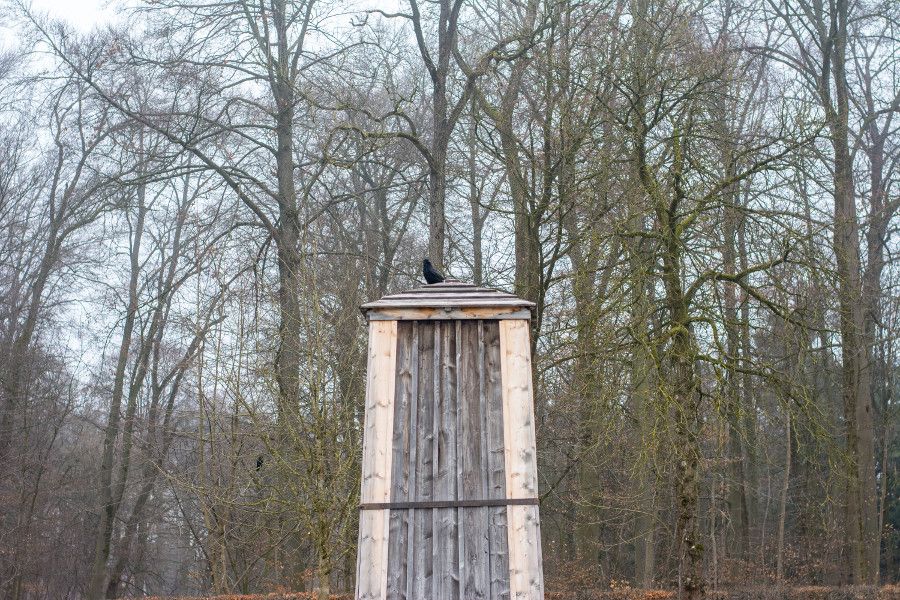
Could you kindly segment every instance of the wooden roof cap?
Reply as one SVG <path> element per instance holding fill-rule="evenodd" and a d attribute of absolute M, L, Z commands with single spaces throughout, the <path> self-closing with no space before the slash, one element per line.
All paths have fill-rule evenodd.
<path fill-rule="evenodd" d="M 385 296 L 378 300 L 364 304 L 359 308 L 371 319 L 434 319 L 445 318 L 449 319 L 462 318 L 528 318 L 535 307 L 534 303 L 496 289 L 479 287 L 469 283 L 449 279 L 442 283 L 426 285 L 399 293 Z"/>

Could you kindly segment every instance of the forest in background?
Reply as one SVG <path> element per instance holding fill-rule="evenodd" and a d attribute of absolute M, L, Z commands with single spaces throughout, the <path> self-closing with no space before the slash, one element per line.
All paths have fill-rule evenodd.
<path fill-rule="evenodd" d="M 678 589 L 684 599 L 748 585 L 872 585 L 900 580 L 898 393 L 900 310 L 897 227 L 900 198 L 900 4 L 893 0 L 408 0 L 351 4 L 324 0 L 138 0 L 122 3 L 116 23 L 83 33 L 12 0 L 0 5 L 14 42 L 0 51 L 0 596 L 16 600 L 242 593 L 290 590 L 335 593 L 353 590 L 367 338 L 359 304 L 419 284 L 422 257 L 459 279 L 508 290 L 537 304 L 532 330 L 544 565 L 548 591 L 632 586 Z"/>

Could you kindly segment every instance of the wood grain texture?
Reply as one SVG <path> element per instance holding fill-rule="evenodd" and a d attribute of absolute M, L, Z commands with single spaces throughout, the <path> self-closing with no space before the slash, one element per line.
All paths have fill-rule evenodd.
<path fill-rule="evenodd" d="M 536 306 L 532 302 L 519 298 L 512 294 L 495 289 L 483 288 L 460 282 L 446 282 L 441 284 L 427 285 L 400 293 L 386 296 L 378 300 L 361 305 L 363 312 L 374 309 L 380 309 L 400 306 L 405 308 L 414 307 L 446 307 L 463 306 L 472 307 L 517 306 L 526 310 L 532 310 Z"/>
<path fill-rule="evenodd" d="M 391 488 L 390 501 L 406 501 L 415 499 L 410 484 L 410 458 L 415 437 L 411 437 L 411 427 L 416 421 L 411 418 L 417 382 L 415 378 L 418 366 L 416 326 L 415 322 L 398 323 L 397 336 L 395 394 L 393 417 Z M 404 600 L 408 599 L 407 580 L 409 540 L 409 520 L 412 510 L 391 510 L 389 527 L 387 600 Z"/>
<path fill-rule="evenodd" d="M 390 500 L 393 415 L 396 357 L 397 323 L 390 321 L 375 321 L 370 323 L 362 469 L 361 502 L 386 502 Z M 388 567 L 389 510 L 365 511 L 361 514 L 357 568 L 357 598 L 361 600 L 384 600 L 386 596 Z"/>
<path fill-rule="evenodd" d="M 482 335 L 482 321 L 457 321 L 458 361 L 457 451 L 459 466 L 457 473 L 459 498 L 463 500 L 482 500 L 488 498 L 487 433 L 485 429 L 486 409 L 482 372 L 483 360 Z M 459 508 L 459 565 L 461 594 L 464 599 L 483 600 L 490 597 L 489 511 L 489 507 Z"/>
<path fill-rule="evenodd" d="M 507 498 L 537 497 L 537 478 L 529 329 L 529 321 L 508 320 L 500 322 L 500 350 L 503 397 L 504 427 L 505 479 Z M 510 582 L 510 596 L 512 600 L 543 600 L 542 564 L 538 508 L 534 506 L 507 506 L 507 512 Z"/>
<path fill-rule="evenodd" d="M 434 479 L 434 492 L 437 499 L 457 499 L 457 458 L 456 445 L 457 423 L 457 404 L 456 329 L 458 321 L 438 321 L 435 325 L 436 351 L 434 377 L 435 399 L 434 431 L 437 438 L 434 448 L 433 466 L 435 470 Z M 433 599 L 438 600 L 457 600 L 459 587 L 457 529 L 457 509 L 453 508 L 433 509 L 435 565 L 433 583 Z"/>
<path fill-rule="evenodd" d="M 506 493 L 503 393 L 503 387 L 501 377 L 500 329 L 498 321 L 484 321 L 482 329 L 483 362 L 482 371 L 484 400 L 486 407 L 486 420 L 488 491 L 489 499 L 506 498 Z M 508 600 L 510 596 L 509 578 L 510 574 L 507 527 L 507 512 L 505 507 L 489 508 L 489 521 L 488 525 L 490 564 L 489 570 L 490 586 L 490 599 L 495 600 Z"/>
<path fill-rule="evenodd" d="M 369 320 L 467 320 L 494 319 L 530 319 L 530 311 L 516 306 L 502 307 L 465 307 L 443 308 L 436 307 L 426 308 L 416 306 L 407 308 L 382 308 L 369 310 L 366 314 Z"/>
<path fill-rule="evenodd" d="M 429 500 L 434 499 L 433 459 L 434 455 L 434 432 L 433 428 L 435 401 L 434 389 L 435 357 L 435 323 L 418 323 L 419 356 L 417 377 L 418 383 L 416 425 L 415 487 L 416 500 Z M 434 540 L 433 517 L 431 511 L 421 510 L 414 512 L 414 564 L 410 569 L 408 587 L 414 589 L 410 599 L 429 598 L 433 592 L 434 562 Z"/>
<path fill-rule="evenodd" d="M 418 394 L 420 378 L 419 335 L 419 324 L 414 322 L 410 324 L 402 323 L 397 326 L 411 329 L 411 343 L 414 349 L 410 358 L 411 375 L 410 404 L 408 413 L 409 417 L 409 454 L 406 458 L 409 468 L 409 499 L 414 500 L 418 498 L 417 491 L 417 480 L 418 442 L 419 428 L 418 423 L 419 405 Z M 415 516 L 420 511 L 411 510 L 407 512 L 407 536 L 405 597 L 410 600 L 414 597 L 415 559 L 416 554 L 415 541 Z"/>
<path fill-rule="evenodd" d="M 382 600 L 386 597 L 387 579 L 387 556 L 389 515 L 390 511 L 385 509 L 361 511 L 360 516 L 360 528 L 358 542 L 356 595 L 357 600 Z"/>
<path fill-rule="evenodd" d="M 425 320 L 370 321 L 370 365 L 364 443 L 374 451 L 363 458 L 363 501 L 376 502 L 533 498 L 537 494 L 528 320 L 473 319 Z M 502 600 L 543 598 L 537 506 L 479 507 L 364 510 L 360 516 L 357 598 L 371 600 Z M 371 341 L 382 338 L 395 340 L 392 359 L 386 359 L 388 343 Z M 373 450 L 376 442 L 388 444 L 387 458 Z M 389 392 L 391 404 L 376 400 Z"/>

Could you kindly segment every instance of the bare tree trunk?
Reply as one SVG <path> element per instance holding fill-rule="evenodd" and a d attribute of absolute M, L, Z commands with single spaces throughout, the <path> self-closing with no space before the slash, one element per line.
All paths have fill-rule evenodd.
<path fill-rule="evenodd" d="M 871 384 L 870 399 L 860 415 L 860 439 L 861 451 L 868 452 L 871 445 L 873 460 L 860 460 L 861 498 L 864 512 L 862 524 L 868 574 L 873 584 L 878 584 L 879 578 L 883 502 L 878 506 L 870 507 L 874 500 L 865 496 L 876 489 L 874 454 L 876 445 L 874 415 L 875 401 L 878 396 L 885 396 L 882 410 L 886 414 L 887 401 L 892 389 L 885 384 L 893 378 L 888 373 L 894 365 L 876 357 L 876 350 L 886 345 L 878 340 L 878 329 L 883 319 L 881 303 L 885 295 L 881 280 L 886 263 L 885 256 L 889 225 L 900 203 L 900 199 L 888 200 L 884 172 L 886 160 L 885 147 L 891 126 L 893 113 L 887 117 L 883 129 L 879 129 L 870 80 L 864 86 L 868 126 L 866 130 L 869 146 L 866 150 L 869 161 L 869 225 L 866 235 L 867 264 L 862 276 L 863 297 L 865 305 L 864 325 L 864 340 L 869 366 Z M 886 481 L 882 472 L 881 483 L 881 497 L 885 494 Z M 889 426 L 885 425 L 882 444 L 887 449 L 886 439 Z M 887 467 L 886 454 L 882 461 L 882 471 Z M 893 104 L 900 105 L 900 91 Z M 881 394 L 875 390 L 885 390 Z"/>
<path fill-rule="evenodd" d="M 749 557 L 750 519 L 747 500 L 747 484 L 744 447 L 746 443 L 744 411 L 749 410 L 741 401 L 741 375 L 738 368 L 741 357 L 740 330 L 741 326 L 738 309 L 737 284 L 730 282 L 724 282 L 724 325 L 726 333 L 726 405 L 728 428 L 728 447 L 730 471 L 730 480 L 727 499 L 734 526 L 737 555 L 742 558 Z M 735 205 L 739 192 L 733 187 L 727 192 L 732 200 L 725 208 L 724 225 L 724 265 L 726 273 L 733 274 L 738 273 L 737 266 L 738 221 L 742 219 Z M 729 168 L 733 167 L 730 161 L 725 161 Z"/>
<path fill-rule="evenodd" d="M 428 251 L 430 259 L 438 270 L 445 270 L 446 222 L 446 164 L 450 139 L 461 109 L 467 103 L 469 88 L 451 111 L 447 88 L 451 63 L 458 34 L 458 21 L 462 3 L 457 0 L 440 0 L 437 28 L 437 51 L 435 59 L 427 48 L 422 27 L 422 18 L 419 8 L 419 0 L 409 0 L 419 50 L 432 80 L 432 138 L 427 158 L 429 165 L 428 181 L 429 199 L 429 222 Z"/>
<path fill-rule="evenodd" d="M 483 215 L 481 204 L 482 200 L 480 196 L 476 178 L 477 174 L 477 104 L 474 95 L 471 104 L 471 120 L 468 135 L 468 169 L 470 214 L 472 227 L 472 247 L 473 251 L 472 262 L 473 284 L 480 286 L 484 284 L 483 269 L 483 230 L 487 211 Z"/>
<path fill-rule="evenodd" d="M 116 441 L 119 436 L 122 417 L 121 407 L 124 394 L 126 372 L 138 307 L 138 284 L 140 273 L 140 256 L 145 217 L 147 212 L 145 201 L 145 186 L 141 185 L 137 192 L 137 211 L 130 251 L 131 268 L 128 289 L 128 304 L 123 326 L 107 422 L 104 437 L 100 468 L 98 523 L 90 577 L 86 595 L 89 600 L 101 600 L 106 590 L 107 565 L 111 549 L 111 538 L 119 505 L 116 499 L 118 485 L 114 485 L 114 474 Z"/>
<path fill-rule="evenodd" d="M 660 376 L 666 383 L 666 394 L 670 400 L 674 429 L 671 453 L 675 468 L 674 494 L 677 507 L 675 534 L 678 560 L 679 596 L 683 592 L 688 600 L 700 598 L 706 593 L 703 571 L 703 546 L 699 538 L 697 511 L 699 504 L 700 479 L 699 472 L 701 453 L 700 443 L 702 398 L 699 378 L 696 370 L 697 352 L 690 311 L 690 302 L 682 283 L 683 242 L 681 238 L 678 210 L 686 199 L 681 182 L 685 161 L 679 136 L 673 139 L 671 177 L 674 182 L 668 198 L 647 159 L 647 139 L 646 116 L 642 98 L 636 104 L 634 122 L 632 126 L 634 161 L 641 185 L 650 199 L 657 222 L 655 232 L 658 236 L 663 294 L 662 302 L 667 314 L 665 337 L 668 343 Z"/>
<path fill-rule="evenodd" d="M 790 410 L 786 409 L 785 414 L 786 423 L 785 424 L 786 431 L 785 438 L 785 462 L 783 480 L 780 502 L 777 538 L 776 545 L 776 581 L 781 584 L 784 578 L 784 544 L 787 504 L 791 473 L 792 447 L 792 432 L 791 415 Z"/>
<path fill-rule="evenodd" d="M 275 368 L 279 394 L 279 415 L 282 419 L 295 411 L 299 396 L 299 368 L 301 359 L 299 279 L 301 267 L 301 259 L 298 246 L 300 234 L 299 221 L 293 177 L 292 138 L 292 109 L 288 105 L 279 110 L 276 128 L 278 141 L 277 163 L 280 216 L 276 241 L 278 258 L 279 284 L 278 298 L 279 304 L 279 345 L 275 360 Z"/>
<path fill-rule="evenodd" d="M 634 344 L 631 365 L 632 387 L 631 392 L 638 423 L 637 429 L 642 447 L 652 447 L 657 443 L 653 440 L 654 406 L 654 395 L 659 393 L 659 380 L 653 355 L 655 342 L 651 339 L 651 324 L 655 300 L 654 280 L 649 275 L 653 268 L 653 254 L 647 250 L 648 240 L 639 237 L 628 242 L 634 290 L 632 315 Z M 652 587 L 655 579 L 656 555 L 655 551 L 657 520 L 657 482 L 653 470 L 654 452 L 638 467 L 637 482 L 638 511 L 635 521 L 635 583 L 645 589 Z M 645 228 L 643 215 L 636 209 L 631 218 L 631 230 L 637 231 Z"/>
<path fill-rule="evenodd" d="M 753 378 L 749 371 L 753 362 L 750 326 L 750 309 L 749 296 L 743 293 L 740 304 L 740 344 L 741 364 L 745 370 L 741 378 L 740 394 L 741 414 L 743 422 L 742 431 L 744 436 L 742 461 L 744 465 L 742 487 L 744 494 L 744 507 L 747 513 L 748 526 L 746 547 L 750 550 L 755 540 L 759 540 L 759 504 L 758 500 L 759 480 L 759 455 L 757 445 L 758 418 L 757 413 L 757 402 Z M 740 271 L 746 271 L 749 266 L 747 251 L 746 219 L 740 219 L 737 231 L 738 257 Z"/>
<path fill-rule="evenodd" d="M 279 303 L 279 345 L 275 360 L 275 369 L 279 392 L 279 418 L 295 410 L 299 397 L 299 368 L 301 360 L 300 321 L 300 296 L 299 281 L 301 266 L 301 257 L 299 252 L 300 234 L 300 220 L 294 176 L 294 146 L 295 68 L 291 58 L 304 47 L 302 40 L 298 43 L 299 49 L 292 49 L 288 29 L 290 25 L 286 9 L 286 0 L 277 0 L 272 3 L 276 54 L 270 77 L 270 86 L 275 105 L 275 130 L 277 145 L 275 153 L 279 216 L 275 241 L 277 246 L 279 281 L 278 299 Z"/>
<path fill-rule="evenodd" d="M 821 70 L 814 72 L 819 97 L 824 111 L 833 153 L 834 215 L 833 247 L 837 266 L 842 366 L 843 410 L 846 447 L 848 462 L 845 503 L 845 543 L 847 550 L 847 580 L 858 584 L 875 584 L 878 577 L 880 543 L 878 538 L 874 454 L 874 417 L 872 408 L 871 351 L 867 343 L 866 313 L 870 305 L 862 279 L 859 251 L 860 236 L 849 131 L 850 111 L 850 91 L 846 73 L 849 13 L 848 0 L 835 0 L 828 15 L 805 4 L 806 15 L 817 20 L 814 24 L 823 50 Z"/>
<path fill-rule="evenodd" d="M 647 464 L 639 464 L 638 485 L 638 498 L 640 503 L 635 521 L 635 581 L 638 586 L 647 589 L 654 587 L 656 555 L 655 550 L 657 518 L 656 482 L 652 470 L 652 457 L 647 457 Z M 655 379 L 655 368 L 647 348 L 639 344 L 635 349 L 635 359 L 632 366 L 633 374 L 637 381 L 633 394 L 639 404 L 637 408 L 642 444 L 652 444 L 651 440 L 653 419 L 652 394 L 657 387 Z M 649 334 L 645 331 L 645 343 L 649 345 Z"/>

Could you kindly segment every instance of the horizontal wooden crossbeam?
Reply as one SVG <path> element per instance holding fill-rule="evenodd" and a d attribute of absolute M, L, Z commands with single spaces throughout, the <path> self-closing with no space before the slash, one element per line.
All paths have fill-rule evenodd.
<path fill-rule="evenodd" d="M 381 503 L 363 503 L 359 505 L 359 510 L 387 510 L 422 509 L 485 507 L 495 507 L 515 505 L 539 505 L 539 498 L 510 498 L 508 499 L 455 500 L 433 501 L 401 501 Z"/>

